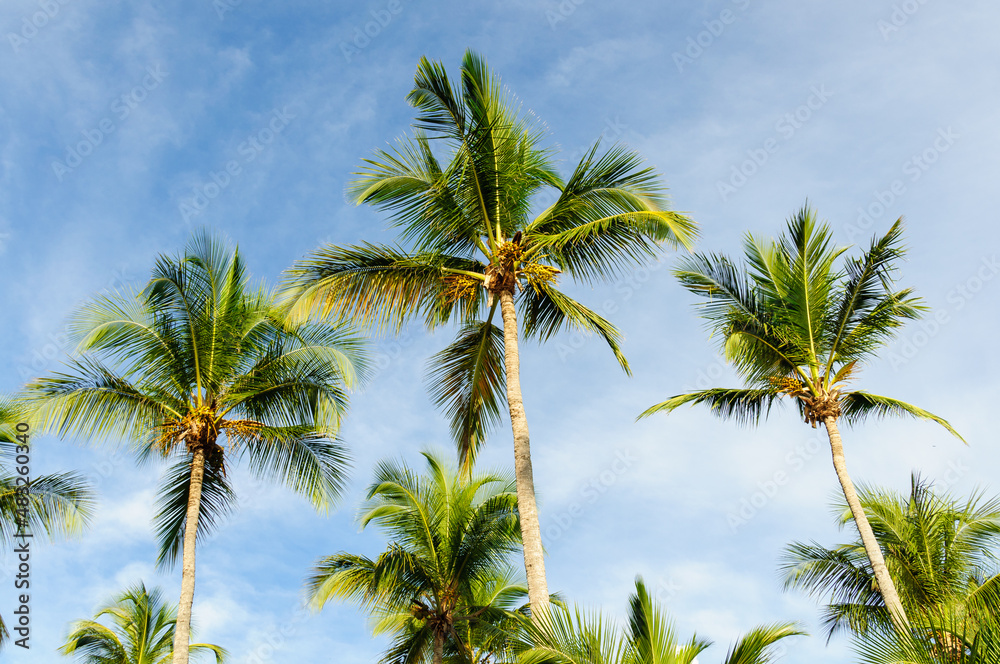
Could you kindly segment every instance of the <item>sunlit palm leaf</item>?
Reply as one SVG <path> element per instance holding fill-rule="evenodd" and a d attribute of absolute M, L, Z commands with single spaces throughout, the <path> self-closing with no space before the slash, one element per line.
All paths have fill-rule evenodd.
<path fill-rule="evenodd" d="M 458 338 L 444 350 L 432 357 L 428 364 L 427 383 L 433 400 L 451 420 L 452 437 L 458 442 L 460 463 L 469 469 L 474 462 L 478 449 L 485 442 L 487 434 L 501 420 L 501 410 L 506 404 L 503 330 L 487 321 L 467 324 L 459 333 Z"/>

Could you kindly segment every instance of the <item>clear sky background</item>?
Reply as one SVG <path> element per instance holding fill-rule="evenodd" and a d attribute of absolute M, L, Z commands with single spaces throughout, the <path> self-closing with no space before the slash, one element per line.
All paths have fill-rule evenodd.
<path fill-rule="evenodd" d="M 914 469 L 959 493 L 996 485 L 1000 456 L 996 442 L 998 268 L 997 185 L 1000 5 L 987 0 L 851 0 L 835 3 L 742 0 L 613 3 L 590 0 L 485 2 L 188 0 L 143 2 L 3 0 L 0 17 L 0 391 L 13 392 L 27 379 L 56 369 L 68 348 L 62 332 L 72 310 L 99 290 L 144 282 L 157 254 L 179 252 L 194 228 L 207 224 L 238 242 L 255 276 L 275 283 L 283 269 L 322 243 L 391 242 L 383 217 L 345 201 L 345 185 L 363 157 L 408 130 L 414 111 L 404 102 L 420 55 L 441 60 L 454 73 L 466 48 L 480 50 L 524 104 L 546 122 L 566 170 L 598 136 L 637 148 L 663 175 L 675 205 L 702 224 L 701 250 L 735 254 L 745 231 L 773 236 L 808 198 L 843 244 L 864 242 L 905 214 L 910 254 L 900 277 L 926 298 L 940 322 L 911 325 L 861 377 L 867 389 L 909 400 L 949 418 L 971 443 L 967 448 L 934 424 L 892 421 L 844 431 L 848 465 L 856 480 L 907 491 Z M 634 423 L 639 411 L 687 388 L 735 384 L 691 308 L 694 301 L 668 274 L 674 255 L 606 286 L 570 290 L 621 326 L 635 376 L 627 379 L 600 341 L 566 334 L 544 346 L 524 345 L 522 381 L 532 440 L 550 587 L 577 601 L 621 616 L 635 575 L 642 574 L 675 615 L 681 631 L 717 641 L 701 661 L 719 661 L 733 637 L 761 622 L 798 619 L 818 634 L 816 602 L 781 589 L 777 567 L 782 548 L 793 539 L 841 542 L 828 505 L 839 489 L 821 430 L 811 430 L 786 407 L 757 430 L 742 429 L 695 409 Z M 242 506 L 199 551 L 195 612 L 199 639 L 226 646 L 234 661 L 370 663 L 384 644 L 370 637 L 364 616 L 350 605 L 330 604 L 321 614 L 300 613 L 303 580 L 316 558 L 341 550 L 374 554 L 386 545 L 376 531 L 360 532 L 353 517 L 375 461 L 391 455 L 417 464 L 422 447 L 450 449 L 445 420 L 433 409 L 422 380 L 425 363 L 452 335 L 413 328 L 375 343 L 381 371 L 354 400 L 343 434 L 354 456 L 350 489 L 336 512 L 320 516 L 293 493 L 236 476 Z M 35 472 L 76 469 L 92 477 L 100 494 L 98 517 L 84 536 L 43 547 L 33 557 L 32 649 L 6 648 L 4 662 L 53 664 L 71 621 L 86 617 L 121 588 L 140 579 L 177 598 L 180 571 L 157 572 L 151 522 L 153 489 L 162 467 L 140 467 L 113 447 L 43 438 L 34 452 Z M 815 636 L 788 642 L 785 662 L 826 664 L 848 660 L 847 640 Z M 510 467 L 510 429 L 500 428 L 489 443 L 485 464 Z M 9 552 L 0 552 L 0 612 L 9 617 L 14 601 Z M 219 188 L 206 187 L 232 160 L 240 171 Z M 206 190 L 215 196 L 195 215 L 184 206 Z"/>

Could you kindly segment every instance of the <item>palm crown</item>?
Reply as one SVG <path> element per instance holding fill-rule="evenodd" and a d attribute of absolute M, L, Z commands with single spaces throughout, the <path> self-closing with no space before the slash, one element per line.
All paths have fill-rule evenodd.
<path fill-rule="evenodd" d="M 144 584 L 139 583 L 116 596 L 112 602 L 100 609 L 93 620 L 83 620 L 73 623 L 67 642 L 59 649 L 63 654 L 76 656 L 81 664 L 167 664 L 173 656 L 173 635 L 177 618 L 176 608 L 165 602 L 159 589 L 147 590 Z M 228 652 L 216 645 L 199 643 L 190 645 L 192 653 L 214 653 L 216 664 L 224 662 Z M 109 618 L 110 626 L 100 620 Z"/>
<path fill-rule="evenodd" d="M 295 266 L 290 278 L 299 313 L 313 308 L 379 326 L 396 328 L 415 315 L 432 328 L 454 320 L 462 325 L 458 340 L 435 359 L 432 380 L 434 397 L 452 418 L 452 431 L 465 456 L 481 444 L 487 427 L 499 418 L 504 388 L 502 332 L 493 325 L 498 292 L 519 293 L 523 335 L 545 340 L 567 325 L 597 333 L 607 341 L 624 369 L 629 367 L 620 347 L 621 333 L 608 321 L 555 287 L 562 272 L 586 282 L 607 278 L 638 262 L 656 257 L 659 243 L 689 246 L 695 236 L 695 224 L 682 214 L 666 210 L 666 198 L 653 170 L 643 167 L 638 154 L 619 146 L 601 154 L 594 144 L 565 182 L 557 173 L 551 152 L 541 145 L 545 134 L 540 123 L 524 113 L 479 56 L 469 52 L 463 60 L 460 85 L 453 85 L 440 64 L 421 59 L 409 101 L 418 111 L 415 135 L 370 158 L 349 191 L 354 200 L 387 210 L 408 247 L 372 245 L 323 248 Z M 537 195 L 548 190 L 556 192 L 556 201 L 532 217 Z M 446 154 L 442 160 L 434 151 L 439 145 Z"/>
<path fill-rule="evenodd" d="M 629 597 L 627 625 L 624 630 L 602 615 L 589 613 L 578 608 L 558 607 L 536 624 L 525 623 L 522 639 L 516 647 L 519 664 L 697 664 L 697 656 L 711 646 L 713 642 L 693 636 L 688 640 L 682 640 L 669 616 L 650 594 L 641 578 L 636 578 L 635 593 Z M 725 664 L 769 664 L 781 656 L 776 644 L 785 638 L 803 634 L 794 623 L 779 623 L 756 627 L 736 641 L 724 660 Z"/>
<path fill-rule="evenodd" d="M 909 415 L 934 421 L 959 436 L 945 420 L 906 402 L 849 388 L 848 384 L 907 320 L 917 318 L 925 308 L 910 289 L 894 289 L 895 263 L 903 257 L 901 220 L 896 221 L 883 237 L 875 239 L 860 257 L 847 259 L 839 269 L 836 262 L 848 248 L 833 246 L 829 225 L 817 223 L 814 211 L 805 208 L 789 220 L 786 233 L 777 240 L 765 240 L 748 234 L 744 244 L 746 266 L 742 269 L 725 255 L 697 255 L 682 262 L 676 273 L 684 287 L 707 300 L 700 309 L 711 330 L 720 337 L 724 356 L 732 363 L 748 387 L 741 389 L 712 388 L 674 397 L 643 412 L 642 417 L 690 403 L 707 403 L 717 415 L 747 422 L 759 420 L 781 396 L 794 398 L 805 420 L 814 426 L 828 419 L 857 423 L 870 416 Z"/>
<path fill-rule="evenodd" d="M 960 619 L 965 637 L 974 637 L 976 624 L 986 614 L 1000 615 L 1000 604 L 995 603 L 1000 589 L 1000 570 L 997 566 L 1000 540 L 1000 497 L 988 498 L 978 491 L 963 502 L 944 492 L 936 492 L 929 482 L 914 474 L 908 496 L 872 488 L 859 490 L 861 501 L 882 550 L 904 607 L 920 633 Z M 828 548 L 816 543 L 795 542 L 787 547 L 783 561 L 786 588 L 802 589 L 817 597 L 829 598 L 823 618 L 829 636 L 844 629 L 865 637 L 870 630 L 889 631 L 891 626 L 884 602 L 872 581 L 873 573 L 860 541 Z M 841 527 L 854 519 L 844 503 L 835 505 Z"/>
<path fill-rule="evenodd" d="M 435 455 L 424 453 L 428 472 L 421 476 L 403 464 L 380 462 L 360 516 L 361 525 L 377 524 L 389 536 L 389 548 L 375 559 L 343 552 L 320 560 L 308 584 L 313 603 L 321 607 L 333 597 L 353 600 L 371 611 L 376 620 L 376 633 L 392 633 L 393 642 L 383 662 L 419 662 L 431 652 L 438 663 L 448 649 L 461 662 L 476 662 L 483 656 L 481 651 L 502 636 L 496 626 L 507 621 L 516 601 L 524 596 L 526 589 L 512 578 L 508 558 L 517 548 L 520 537 L 513 477 L 493 473 L 459 474 Z"/>

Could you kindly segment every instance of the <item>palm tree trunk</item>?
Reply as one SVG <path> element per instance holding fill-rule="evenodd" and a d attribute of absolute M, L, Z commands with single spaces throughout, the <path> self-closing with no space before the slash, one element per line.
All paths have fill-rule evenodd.
<path fill-rule="evenodd" d="M 190 486 L 183 543 L 182 573 L 181 592 L 174 635 L 173 664 L 188 664 L 189 654 L 191 615 L 195 586 L 195 555 L 196 537 L 204 475 L 205 459 L 204 449 L 200 446 L 195 449 L 192 462 Z"/>
<path fill-rule="evenodd" d="M 433 656 L 433 664 L 443 664 L 444 654 L 444 635 L 436 629 L 434 631 Z"/>
<path fill-rule="evenodd" d="M 522 398 L 519 376 L 519 359 L 517 321 L 512 292 L 500 291 L 500 300 L 504 329 L 506 382 L 507 398 L 513 433 L 514 445 L 516 486 L 526 574 L 532 616 L 535 620 L 548 610 L 549 597 L 545 571 L 539 519 L 536 503 L 531 460 L 529 431 Z"/>
<path fill-rule="evenodd" d="M 858 497 L 853 484 L 847 471 L 841 437 L 835 419 L 829 418 L 824 420 L 831 446 L 834 466 L 866 551 L 867 556 L 873 569 L 879 589 L 894 625 L 899 633 L 906 634 L 908 629 L 908 620 L 893 582 L 888 572 L 882 552 Z"/>

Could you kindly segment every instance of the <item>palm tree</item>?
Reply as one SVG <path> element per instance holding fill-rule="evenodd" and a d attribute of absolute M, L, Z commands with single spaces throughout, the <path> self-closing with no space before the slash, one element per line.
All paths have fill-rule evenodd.
<path fill-rule="evenodd" d="M 415 664 L 428 659 L 439 664 L 446 658 L 472 664 L 483 660 L 487 650 L 496 642 L 525 588 L 515 581 L 506 560 L 520 542 L 514 479 L 495 473 L 473 474 L 452 469 L 438 456 L 425 452 L 426 474 L 420 476 L 403 463 L 380 462 L 359 518 L 363 528 L 374 522 L 390 539 L 387 550 L 374 559 L 342 552 L 319 560 L 307 584 L 312 604 L 320 608 L 333 598 L 351 600 L 369 611 L 375 620 L 375 634 L 391 633 L 393 642 L 381 662 Z"/>
<path fill-rule="evenodd" d="M 82 664 L 165 664 L 173 658 L 173 637 L 177 620 L 177 607 L 164 603 L 160 589 L 150 591 L 140 582 L 116 596 L 113 601 L 99 610 L 94 619 L 74 622 L 66 643 L 59 649 L 62 654 L 76 656 Z M 191 653 L 213 652 L 217 664 L 222 664 L 228 652 L 216 644 L 190 644 Z M 110 617 L 111 626 L 103 624 L 100 619 L 105 616 Z"/>
<path fill-rule="evenodd" d="M 18 534 L 31 533 L 33 537 L 43 532 L 50 538 L 79 533 L 88 523 L 93 513 L 94 497 L 91 485 L 81 475 L 72 472 L 51 474 L 34 477 L 16 471 L 18 467 L 29 469 L 26 464 L 18 462 L 18 458 L 31 451 L 30 436 L 26 414 L 21 404 L 8 397 L 0 396 L 0 546 L 7 552 L 28 540 L 20 538 Z M 1 616 L 0 618 L 0 650 L 9 635 Z"/>
<path fill-rule="evenodd" d="M 586 283 L 608 279 L 657 255 L 660 244 L 690 246 L 697 230 L 689 218 L 666 209 L 666 198 L 653 170 L 643 167 L 639 155 L 618 145 L 600 155 L 598 143 L 587 152 L 565 182 L 557 175 L 550 151 L 542 147 L 543 127 L 525 113 L 480 56 L 467 51 L 462 64 L 460 85 L 452 85 L 442 65 L 421 58 L 409 102 L 418 110 L 415 135 L 370 158 L 349 191 L 354 200 L 387 210 L 409 247 L 372 245 L 321 248 L 293 267 L 289 284 L 296 315 L 312 312 L 360 321 L 362 325 L 396 329 L 415 316 L 431 329 L 455 320 L 461 325 L 457 340 L 434 358 L 429 376 L 434 401 L 447 412 L 463 463 L 468 469 L 488 430 L 498 422 L 505 397 L 511 421 L 524 556 L 531 606 L 544 608 L 548 596 L 531 461 L 529 431 L 519 382 L 519 336 L 545 341 L 566 325 L 604 337 L 626 373 L 629 367 L 620 347 L 621 334 L 610 322 L 555 288 L 561 272 Z M 554 192 L 556 201 L 532 217 L 532 207 L 546 192 Z M 504 329 L 493 325 L 498 305 Z M 439 159 L 432 145 L 446 152 Z M 523 325 L 518 335 L 518 306 Z"/>
<path fill-rule="evenodd" d="M 988 499 L 979 491 L 963 502 L 947 494 L 936 494 L 931 484 L 914 474 L 908 496 L 876 489 L 860 489 L 859 499 L 882 550 L 889 571 L 914 631 L 935 639 L 936 626 L 958 616 L 966 622 L 965 633 L 972 636 L 982 600 L 1000 588 L 1000 497 Z M 823 615 L 828 637 L 846 628 L 862 639 L 871 631 L 892 631 L 888 613 L 860 540 L 828 549 L 818 543 L 793 543 L 787 547 L 782 564 L 786 587 L 804 590 L 813 596 L 830 598 Z M 841 527 L 854 519 L 846 504 L 836 506 Z M 1000 613 L 999 604 L 993 610 Z"/>
<path fill-rule="evenodd" d="M 723 352 L 748 386 L 740 389 L 712 388 L 675 396 L 645 411 L 640 418 L 661 411 L 670 412 L 685 404 L 707 403 L 716 415 L 754 424 L 783 396 L 794 399 L 807 424 L 824 424 L 829 437 L 834 467 L 886 604 L 897 627 L 906 627 L 906 616 L 876 540 L 847 471 L 838 420 L 854 425 L 867 418 L 905 415 L 934 421 L 959 436 L 945 420 L 906 402 L 846 387 L 864 363 L 870 361 L 906 320 L 917 318 L 925 308 L 909 289 L 894 290 L 895 263 L 902 257 L 902 220 L 897 220 L 883 238 L 876 238 L 860 257 L 846 260 L 842 268 L 836 269 L 837 260 L 847 249 L 832 246 L 829 225 L 817 223 L 815 213 L 806 206 L 788 221 L 787 231 L 779 240 L 764 240 L 748 234 L 745 241 L 746 267 L 742 268 L 722 255 L 694 255 L 675 272 L 686 289 L 707 299 L 701 312 L 721 341 Z"/>
<path fill-rule="evenodd" d="M 972 605 L 977 610 L 972 619 L 965 611 L 954 612 L 946 610 L 937 615 L 932 637 L 928 638 L 927 630 L 917 629 L 907 632 L 871 630 L 854 645 L 862 664 L 994 664 L 1000 660 L 1000 589 L 995 585 L 981 589 Z"/>
<path fill-rule="evenodd" d="M 694 635 L 687 641 L 680 640 L 672 622 L 659 605 L 652 599 L 641 578 L 636 578 L 636 592 L 629 599 L 628 627 L 624 632 L 613 622 L 597 614 L 589 614 L 581 610 L 558 607 L 540 621 L 524 624 L 523 639 L 517 648 L 520 652 L 517 659 L 519 664 L 695 664 L 697 656 L 713 644 Z M 737 641 L 727 654 L 724 664 L 770 664 L 781 654 L 773 647 L 783 638 L 804 634 L 792 622 L 756 627 Z"/>
<path fill-rule="evenodd" d="M 242 256 L 222 241 L 202 231 L 194 235 L 182 256 L 160 256 L 144 291 L 103 295 L 84 307 L 71 325 L 82 355 L 70 361 L 67 370 L 29 384 L 42 426 L 57 433 L 129 440 L 141 460 L 160 456 L 175 460 L 160 488 L 157 518 L 160 565 L 171 565 L 182 548 L 182 581 L 174 649 L 174 664 L 186 664 L 195 578 L 195 545 L 236 502 L 225 469 L 241 458 L 257 476 L 279 480 L 308 498 L 317 509 L 328 509 L 341 491 L 346 465 L 345 449 L 334 437 L 347 404 L 347 389 L 355 384 L 355 366 L 364 367 L 359 340 L 349 332 L 329 324 L 288 324 L 273 304 L 273 294 L 261 286 L 252 288 Z"/>

